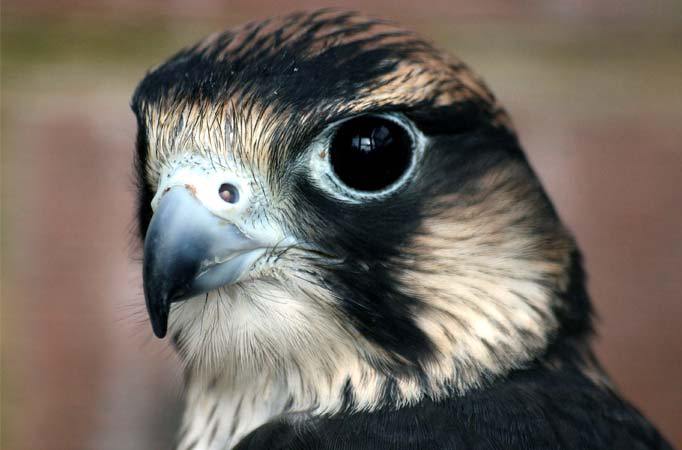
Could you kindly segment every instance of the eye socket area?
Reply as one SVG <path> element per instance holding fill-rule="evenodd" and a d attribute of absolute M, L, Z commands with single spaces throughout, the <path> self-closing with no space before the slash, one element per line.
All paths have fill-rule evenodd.
<path fill-rule="evenodd" d="M 339 181 L 352 190 L 370 194 L 386 190 L 399 181 L 410 169 L 413 164 L 415 149 L 415 144 L 410 131 L 396 120 L 380 116 L 366 115 L 347 120 L 338 125 L 329 142 L 329 162 L 332 170 Z"/>

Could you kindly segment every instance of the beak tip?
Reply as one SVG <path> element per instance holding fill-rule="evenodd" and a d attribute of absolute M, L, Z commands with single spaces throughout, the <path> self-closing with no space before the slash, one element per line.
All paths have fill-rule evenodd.
<path fill-rule="evenodd" d="M 155 301 L 151 301 L 148 297 L 147 304 L 149 317 L 152 327 L 153 332 L 157 338 L 161 339 L 165 337 L 167 333 L 167 329 L 169 312 L 169 302 L 164 298 L 158 299 Z"/>
<path fill-rule="evenodd" d="M 167 332 L 167 323 L 168 313 L 162 314 L 164 313 L 158 313 L 160 314 L 151 315 L 150 318 L 151 323 L 154 334 L 157 338 L 162 339 L 166 336 Z"/>
<path fill-rule="evenodd" d="M 166 336 L 167 330 L 167 323 L 164 321 L 163 323 L 157 322 L 152 321 L 152 327 L 154 334 L 157 338 L 162 339 Z"/>

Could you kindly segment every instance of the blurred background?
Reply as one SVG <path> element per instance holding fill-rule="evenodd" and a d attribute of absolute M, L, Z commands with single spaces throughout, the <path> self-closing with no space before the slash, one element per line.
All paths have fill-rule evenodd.
<path fill-rule="evenodd" d="M 682 447 L 682 160 L 682 1 L 588 0 L 517 1 L 497 0 L 415 2 L 410 0 L 387 0 L 326 3 L 308 1 L 152 0 L 5 0 L 2 4 L 2 337 L 2 449 L 161 449 L 170 447 L 178 421 L 181 399 L 179 364 L 166 342 L 154 339 L 144 311 L 138 250 L 132 233 L 134 193 L 131 166 L 135 127 L 128 99 L 144 72 L 178 49 L 213 31 L 245 21 L 299 9 L 332 6 L 352 8 L 400 21 L 464 59 L 481 73 L 511 112 L 531 161 L 585 252 L 591 292 L 600 318 L 596 350 L 621 391 L 650 418 L 675 445 Z"/>

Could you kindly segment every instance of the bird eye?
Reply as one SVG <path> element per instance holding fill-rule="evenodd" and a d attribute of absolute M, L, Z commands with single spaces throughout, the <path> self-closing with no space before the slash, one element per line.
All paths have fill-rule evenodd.
<path fill-rule="evenodd" d="M 374 192 L 382 190 L 390 186 L 401 178 L 410 167 L 413 159 L 414 147 L 410 134 L 405 128 L 396 122 L 382 117 L 364 116 L 348 120 L 340 124 L 330 142 L 330 163 L 337 178 L 353 190 L 368 192 Z"/>

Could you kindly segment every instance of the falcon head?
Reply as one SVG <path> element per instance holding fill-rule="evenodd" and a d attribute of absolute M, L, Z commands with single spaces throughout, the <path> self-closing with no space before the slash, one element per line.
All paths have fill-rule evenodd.
<path fill-rule="evenodd" d="M 138 122 L 139 229 L 144 245 L 143 271 L 145 300 L 154 332 L 160 338 L 170 333 L 188 372 L 195 377 L 243 379 L 265 376 L 282 381 L 294 403 L 352 402 L 356 407 L 369 407 L 390 399 L 406 402 L 425 395 L 438 396 L 478 386 L 541 357 L 551 345 L 589 333 L 589 314 L 577 250 L 524 156 L 508 116 L 482 81 L 462 63 L 405 30 L 354 14 L 324 11 L 264 21 L 210 36 L 149 72 L 135 91 L 132 106 Z"/>

